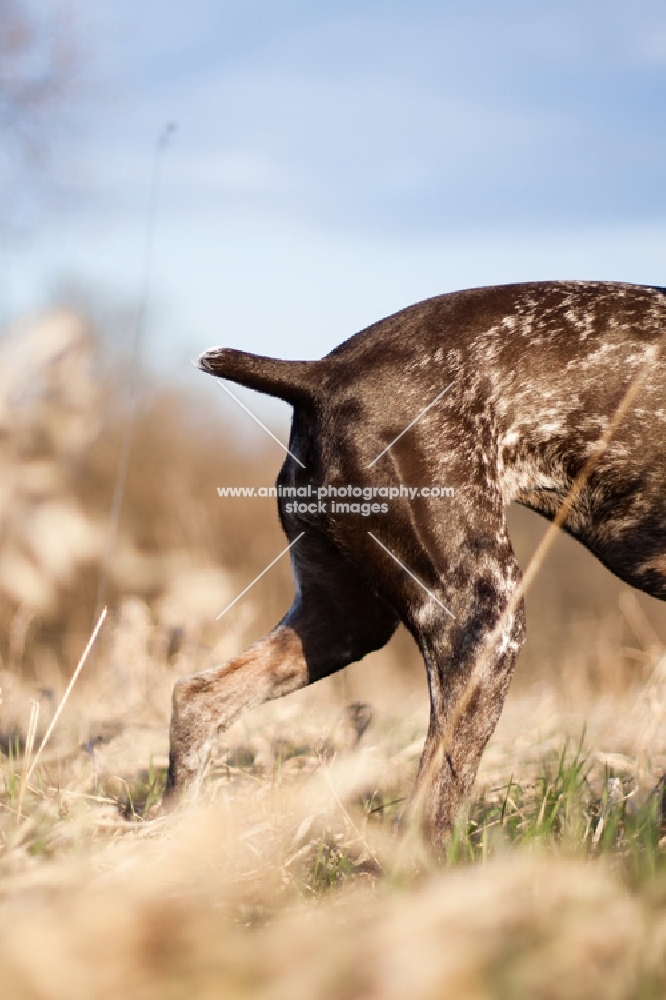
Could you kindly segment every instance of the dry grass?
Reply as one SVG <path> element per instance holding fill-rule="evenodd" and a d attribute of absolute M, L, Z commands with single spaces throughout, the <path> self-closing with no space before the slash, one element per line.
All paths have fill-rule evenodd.
<path fill-rule="evenodd" d="M 397 834 L 396 822 L 414 780 L 427 720 L 426 688 L 417 656 L 405 634 L 343 674 L 242 718 L 223 738 L 197 805 L 167 817 L 156 815 L 166 768 L 170 693 L 174 678 L 228 658 L 274 623 L 291 600 L 288 564 L 279 565 L 217 626 L 213 617 L 284 545 L 272 504 L 217 499 L 217 485 L 265 485 L 282 461 L 275 445 L 248 453 L 230 444 L 224 427 L 179 392 L 147 386 L 138 422 L 118 545 L 109 570 L 109 619 L 37 764 L 34 756 L 90 633 L 123 420 L 118 375 L 100 376 L 100 348 L 88 327 L 62 315 L 49 326 L 0 344 L 0 397 L 3 547 L 0 553 L 0 657 L 0 980 L 3 998 L 62 1000 L 117 997 L 411 998 L 656 998 L 666 994 L 666 848 L 660 779 L 666 768 L 666 616 L 660 607 L 621 586 L 569 541 L 559 541 L 527 602 L 531 637 L 507 708 L 482 763 L 473 800 L 445 859 L 433 860 L 410 828 Z M 536 542 L 539 521 L 514 512 L 513 535 L 523 565 Z"/>
<path fill-rule="evenodd" d="M 424 703 L 377 713 L 358 743 L 353 718 L 327 683 L 248 715 L 227 733 L 198 804 L 168 817 L 150 817 L 163 778 L 166 716 L 144 703 L 141 719 L 87 752 L 66 730 L 33 775 L 17 813 L 22 760 L 4 758 L 1 771 L 0 856 L 0 978 L 9 997 L 25 998 L 152 997 L 472 997 L 659 997 L 666 991 L 666 856 L 655 788 L 666 762 L 664 722 L 666 691 L 661 674 L 632 709 L 609 697 L 568 712 L 552 692 L 514 695 L 486 755 L 470 813 L 446 859 L 434 862 L 410 831 L 397 836 L 393 821 L 414 777 L 424 730 Z M 91 690 L 69 716 L 72 727 Z"/>

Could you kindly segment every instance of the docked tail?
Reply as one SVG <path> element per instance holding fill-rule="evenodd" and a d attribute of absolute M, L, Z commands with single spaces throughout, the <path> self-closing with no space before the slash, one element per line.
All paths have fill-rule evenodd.
<path fill-rule="evenodd" d="M 227 348 L 212 348 L 201 355 L 197 361 L 199 369 L 219 377 L 229 379 L 242 385 L 280 398 L 294 405 L 309 405 L 314 399 L 314 388 L 319 377 L 318 367 L 320 362 L 312 361 L 291 361 L 265 357 Z"/>

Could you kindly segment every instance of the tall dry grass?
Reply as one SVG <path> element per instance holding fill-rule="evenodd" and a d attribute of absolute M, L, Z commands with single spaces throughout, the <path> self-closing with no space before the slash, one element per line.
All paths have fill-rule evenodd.
<path fill-rule="evenodd" d="M 73 737 L 39 765 L 17 813 L 21 760 L 4 760 L 0 821 L 0 977 L 4 995 L 21 998 L 202 997 L 351 998 L 660 997 L 666 989 L 666 865 L 655 785 L 666 762 L 664 747 L 666 684 L 661 676 L 634 707 L 620 716 L 621 702 L 609 697 L 568 712 L 550 691 L 513 698 L 485 757 L 468 819 L 446 860 L 436 864 L 409 833 L 397 835 L 392 821 L 414 778 L 424 730 L 423 704 L 395 713 L 377 711 L 359 742 L 336 692 L 308 691 L 260 710 L 227 733 L 199 804 L 165 818 L 146 819 L 161 761 L 137 726 L 128 745 L 120 735 L 87 753 Z"/>

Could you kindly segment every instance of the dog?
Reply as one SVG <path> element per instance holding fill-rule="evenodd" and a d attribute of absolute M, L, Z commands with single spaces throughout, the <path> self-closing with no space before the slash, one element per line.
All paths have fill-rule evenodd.
<path fill-rule="evenodd" d="M 277 360 L 219 347 L 205 352 L 197 362 L 203 371 L 287 401 L 294 407 L 288 454 L 277 478 L 278 493 L 319 492 L 327 483 L 367 487 L 408 486 L 389 504 L 370 505 L 369 513 L 339 513 L 333 504 L 296 503 L 284 495 L 278 498 L 280 520 L 289 543 L 297 594 L 285 618 L 263 639 L 226 664 L 177 680 L 173 694 L 166 799 L 199 782 L 217 736 L 246 709 L 318 681 L 386 644 L 400 621 L 416 640 L 426 667 L 430 699 L 430 718 L 414 795 L 425 835 L 437 850 L 446 846 L 460 806 L 470 794 L 483 751 L 497 723 L 525 632 L 521 576 L 507 531 L 505 508 L 514 500 L 558 523 L 623 581 L 659 599 L 666 597 L 666 288 L 606 282 L 542 282 L 470 289 L 425 300 L 362 330 L 319 361 Z M 454 495 L 427 495 L 434 483 L 452 485 Z"/>

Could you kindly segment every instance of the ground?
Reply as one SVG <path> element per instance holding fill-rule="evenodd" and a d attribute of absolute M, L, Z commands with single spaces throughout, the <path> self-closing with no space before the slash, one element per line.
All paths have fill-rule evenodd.
<path fill-rule="evenodd" d="M 658 997 L 666 993 L 666 838 L 662 829 L 660 776 L 666 768 L 666 659 L 661 655 L 643 687 L 576 698 L 575 708 L 554 685 L 514 691 L 483 761 L 472 802 L 446 858 L 432 859 L 413 828 L 397 831 L 395 821 L 414 778 L 428 715 L 423 692 L 395 679 L 396 698 L 350 708 L 346 683 L 340 677 L 246 715 L 225 735 L 198 802 L 165 817 L 156 810 L 166 765 L 169 671 L 150 677 L 130 719 L 116 714 L 112 682 L 83 681 L 29 779 L 25 779 L 39 743 L 6 745 L 0 771 L 0 982 L 12 1000 L 132 997 L 420 998 L 443 997 Z"/>

